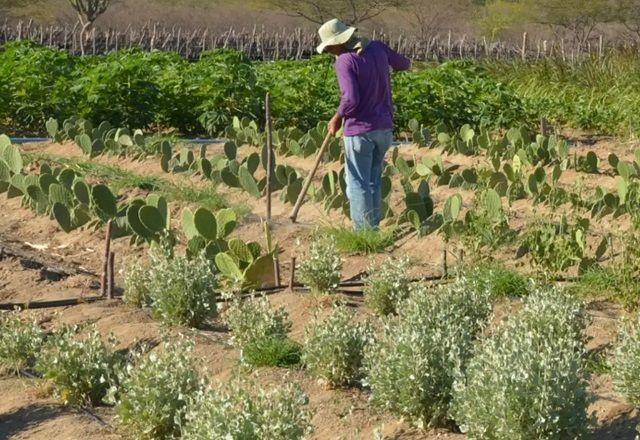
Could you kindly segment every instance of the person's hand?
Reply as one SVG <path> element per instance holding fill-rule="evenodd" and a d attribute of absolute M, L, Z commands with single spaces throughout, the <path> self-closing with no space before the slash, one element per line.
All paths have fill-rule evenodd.
<path fill-rule="evenodd" d="M 328 132 L 333 136 L 335 136 L 341 128 L 342 127 L 343 119 L 340 115 L 336 114 L 335 114 L 329 122 L 328 125 Z"/>

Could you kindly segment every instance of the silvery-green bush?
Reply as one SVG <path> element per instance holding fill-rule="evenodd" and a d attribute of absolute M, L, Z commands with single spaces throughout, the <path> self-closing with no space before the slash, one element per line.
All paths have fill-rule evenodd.
<path fill-rule="evenodd" d="M 300 281 L 306 286 L 310 288 L 313 293 L 319 294 L 335 292 L 340 282 L 342 264 L 342 260 L 338 252 L 334 236 L 316 236 L 311 243 L 309 250 L 303 257 L 300 262 L 296 272 Z"/>
<path fill-rule="evenodd" d="M 11 372 L 15 372 L 21 369 L 33 366 L 44 341 L 44 334 L 41 328 L 34 322 L 21 319 L 18 311 L 11 312 L 0 312 L 0 374 L 6 371 Z"/>
<path fill-rule="evenodd" d="M 150 280 L 149 273 L 149 267 L 145 264 L 132 263 L 127 266 L 125 271 L 124 282 L 125 290 L 124 288 L 123 300 L 127 303 L 137 307 L 151 306 L 151 297 L 149 289 L 149 284 Z"/>
<path fill-rule="evenodd" d="M 366 349 L 365 356 L 366 383 L 370 386 L 372 393 L 371 400 L 373 404 L 422 425 L 441 425 L 448 421 L 455 377 L 463 371 L 472 354 L 474 343 L 485 326 L 492 309 L 488 293 L 462 277 L 452 284 L 429 290 L 424 284 L 413 287 L 408 298 L 398 305 L 398 315 L 385 319 L 382 335 Z"/>
<path fill-rule="evenodd" d="M 586 410 L 589 400 L 586 388 L 587 378 L 584 363 L 584 343 L 582 333 L 584 321 L 582 304 L 559 289 L 538 290 L 526 299 L 521 310 L 506 320 L 496 332 L 482 342 L 463 375 L 456 381 L 453 414 L 456 421 L 470 440 L 499 440 L 574 439 L 583 438 L 587 433 L 589 422 Z"/>
<path fill-rule="evenodd" d="M 396 313 L 397 306 L 399 302 L 408 296 L 410 287 L 410 281 L 407 273 L 408 267 L 408 258 L 398 259 L 390 257 L 379 266 L 370 266 L 367 271 L 369 275 L 365 280 L 364 295 L 366 305 L 380 315 L 386 315 Z"/>
<path fill-rule="evenodd" d="M 373 340 L 373 329 L 369 323 L 356 321 L 355 313 L 344 306 L 337 306 L 332 311 L 329 316 L 324 319 L 314 319 L 305 329 L 305 338 L 303 348 L 302 360 L 306 367 L 313 376 L 323 379 L 332 386 L 342 386 L 356 383 L 362 376 L 362 362 L 366 345 Z"/>
<path fill-rule="evenodd" d="M 64 403 L 97 405 L 102 402 L 109 388 L 115 380 L 118 371 L 121 367 L 122 360 L 115 351 L 116 341 L 112 336 L 105 344 L 95 326 L 91 328 L 86 332 L 81 334 L 78 326 L 64 327 L 48 338 L 39 355 L 34 369 L 52 383 L 56 394 Z"/>
<path fill-rule="evenodd" d="M 150 305 L 155 316 L 165 323 L 172 325 L 184 325 L 198 328 L 208 319 L 213 317 L 217 314 L 216 299 L 216 293 L 218 285 L 213 263 L 202 253 L 188 259 L 184 256 L 176 256 L 165 242 L 151 247 L 149 254 L 149 264 L 136 269 L 129 269 L 126 281 L 127 292 L 125 296 L 131 304 Z"/>
<path fill-rule="evenodd" d="M 292 324 L 284 307 L 272 308 L 266 297 L 254 297 L 247 299 L 235 299 L 229 308 L 225 313 L 224 318 L 225 322 L 232 332 L 231 341 L 232 344 L 242 349 L 251 343 L 266 337 L 280 337 L 285 338 L 291 328 Z"/>
<path fill-rule="evenodd" d="M 626 322 L 622 327 L 616 344 L 611 362 L 611 373 L 616 390 L 625 396 L 628 401 L 633 405 L 640 408 L 640 315 L 633 321 Z"/>
<path fill-rule="evenodd" d="M 192 341 L 179 340 L 175 342 L 166 342 L 160 351 L 155 351 L 147 354 L 140 352 L 134 354 L 132 362 L 121 376 L 118 385 L 109 389 L 109 400 L 114 403 L 117 416 L 126 431 L 135 438 L 153 440 L 174 438 L 179 432 L 179 427 L 184 417 L 186 402 L 190 395 L 194 395 L 200 388 L 199 378 L 194 366 L 192 355 L 193 345 Z"/>
<path fill-rule="evenodd" d="M 268 391 L 246 380 L 233 379 L 229 383 L 201 391 L 190 399 L 182 432 L 182 438 L 192 440 L 226 439 L 231 440 L 295 440 L 302 439 L 312 432 L 311 415 L 307 408 L 308 398 L 296 384 L 291 383 L 283 386 L 273 387 Z"/>

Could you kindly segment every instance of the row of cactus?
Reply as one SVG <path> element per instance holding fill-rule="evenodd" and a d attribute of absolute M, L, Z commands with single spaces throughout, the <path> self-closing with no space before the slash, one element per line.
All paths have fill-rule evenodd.
<path fill-rule="evenodd" d="M 484 152 L 489 160 L 497 164 L 505 160 L 512 160 L 515 156 L 519 156 L 522 162 L 528 165 L 559 163 L 568 161 L 569 152 L 567 143 L 553 135 L 549 136 L 539 135 L 534 136 L 524 127 L 515 127 L 509 130 L 503 135 L 493 135 L 485 130 L 476 131 L 468 125 L 464 125 L 458 132 L 452 135 L 446 132 L 440 132 L 434 145 L 442 147 L 443 151 L 449 154 L 478 155 Z"/>
<path fill-rule="evenodd" d="M 283 156 L 289 156 L 308 157 L 318 151 L 324 140 L 327 132 L 327 122 L 319 122 L 316 127 L 304 132 L 297 128 L 289 128 L 272 131 L 272 144 L 275 152 Z M 246 118 L 240 119 L 234 118 L 232 125 L 225 130 L 225 137 L 237 145 L 249 145 L 265 148 L 267 136 L 265 132 L 260 131 L 257 123 Z M 335 161 L 340 159 L 343 150 L 341 138 L 333 138 L 328 146 L 325 159 L 329 161 Z"/>
<path fill-rule="evenodd" d="M 142 131 L 138 129 L 132 131 L 127 128 L 114 128 L 107 120 L 95 126 L 88 120 L 78 117 L 72 117 L 63 121 L 62 127 L 56 119 L 50 118 L 46 123 L 46 129 L 50 138 L 59 143 L 70 139 L 86 154 L 90 157 L 94 157 L 104 153 L 141 158 L 147 154 L 147 141 Z"/>

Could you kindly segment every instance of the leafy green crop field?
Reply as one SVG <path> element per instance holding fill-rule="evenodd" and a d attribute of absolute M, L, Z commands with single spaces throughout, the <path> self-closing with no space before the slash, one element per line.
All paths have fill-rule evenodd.
<path fill-rule="evenodd" d="M 0 85 L 0 122 L 14 134 L 41 133 L 45 122 L 50 116 L 62 120 L 75 115 L 94 121 L 109 120 L 113 125 L 176 131 L 181 134 L 221 134 L 234 116 L 251 118 L 263 126 L 263 105 L 266 92 L 272 93 L 274 123 L 279 128 L 294 126 L 306 130 L 329 118 L 337 105 L 338 91 L 331 58 L 320 56 L 304 61 L 252 62 L 239 52 L 220 50 L 205 53 L 198 62 L 190 63 L 171 53 L 125 50 L 104 56 L 74 57 L 63 51 L 40 47 L 27 41 L 7 44 L 0 49 L 0 73 L 5 80 Z M 603 60 L 587 60 L 573 64 L 550 60 L 536 62 L 454 61 L 438 65 L 417 65 L 412 71 L 393 75 L 398 131 L 406 130 L 412 118 L 430 129 L 454 130 L 465 124 L 476 127 L 495 128 L 537 124 L 542 117 L 558 125 L 597 130 L 604 134 L 636 134 L 640 128 L 637 93 L 640 64 L 632 55 L 616 53 Z"/>
<path fill-rule="evenodd" d="M 638 132 L 637 86 L 640 62 L 623 53 L 573 64 L 550 60 L 528 63 L 461 61 L 419 66 L 393 76 L 398 137 L 411 141 L 389 149 L 382 178 L 382 229 L 354 233 L 350 228 L 342 138 L 332 138 L 306 197 L 299 225 L 286 218 L 300 194 L 339 97 L 330 57 L 256 64 L 235 51 L 213 51 L 192 64 L 171 53 L 128 51 L 84 59 L 22 41 L 0 49 L 0 120 L 7 134 L 46 134 L 50 140 L 39 145 L 16 145 L 0 134 L 0 195 L 7 198 L 0 225 L 11 240 L 31 243 L 83 264 L 99 273 L 106 229 L 118 254 L 118 283 L 124 302 L 80 304 L 55 313 L 30 310 L 0 314 L 0 375 L 27 371 L 39 376 L 55 398 L 67 404 L 101 408 L 116 431 L 132 438 L 301 439 L 305 438 L 516 439 L 537 440 L 633 438 L 637 423 L 640 353 L 640 151 L 634 137 Z M 52 283 L 32 280 L 33 274 L 7 257 L 0 260 L 4 277 L 0 301 L 36 297 Z M 263 109 L 266 92 L 273 96 L 272 169 L 269 164 Z M 180 135 L 224 136 L 224 142 L 198 146 L 179 142 Z M 265 221 L 265 199 L 272 193 L 273 220 Z M 539 133 L 540 119 L 545 119 L 558 130 Z M 287 292 L 281 283 L 291 275 L 295 292 Z M 255 291 L 266 287 L 273 296 L 255 297 Z"/>

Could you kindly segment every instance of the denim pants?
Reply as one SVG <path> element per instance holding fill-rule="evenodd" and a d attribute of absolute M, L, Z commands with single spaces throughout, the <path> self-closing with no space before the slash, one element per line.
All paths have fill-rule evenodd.
<path fill-rule="evenodd" d="M 361 135 L 344 137 L 345 149 L 345 178 L 347 186 L 347 194 L 350 204 L 350 213 L 354 229 L 375 228 L 379 225 L 381 213 L 381 178 L 385 153 L 391 145 L 393 137 L 391 128 L 382 130 L 375 130 Z"/>

